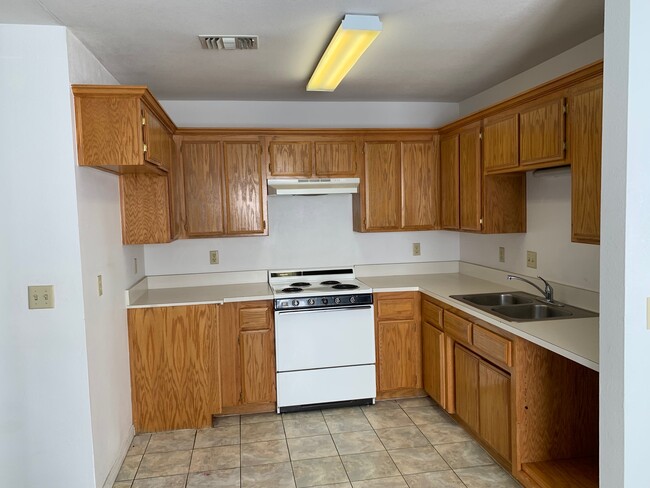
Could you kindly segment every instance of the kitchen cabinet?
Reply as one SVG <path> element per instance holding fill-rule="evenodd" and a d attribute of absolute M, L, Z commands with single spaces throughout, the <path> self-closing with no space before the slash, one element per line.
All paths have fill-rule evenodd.
<path fill-rule="evenodd" d="M 481 203 L 482 187 L 481 155 L 480 136 L 481 131 L 480 124 L 476 123 L 462 129 L 459 133 L 459 137 L 460 207 L 460 230 L 480 231 L 482 224 L 482 207 Z"/>
<path fill-rule="evenodd" d="M 473 432 L 478 432 L 479 428 L 479 403 L 480 399 L 479 384 L 479 358 L 462 347 L 456 344 L 454 358 L 455 394 L 455 404 L 456 414 Z"/>
<path fill-rule="evenodd" d="M 517 168 L 519 165 L 519 113 L 506 112 L 483 120 L 483 133 L 482 137 L 483 145 L 483 164 L 485 173 L 512 168 Z"/>
<path fill-rule="evenodd" d="M 274 326 L 271 301 L 227 303 L 221 306 L 220 331 L 221 373 L 223 413 L 238 413 L 271 411 L 275 409 L 276 392 L 275 385 L 275 346 Z"/>
<path fill-rule="evenodd" d="M 128 309 L 128 325 L 133 421 L 136 432 L 149 432 L 191 428 L 211 427 L 213 415 L 221 412 L 219 384 L 218 315 L 218 305 L 195 305 L 189 306 Z"/>
<path fill-rule="evenodd" d="M 420 306 L 419 293 L 411 292 L 401 292 L 397 293 L 378 293 L 374 295 L 375 303 L 375 323 L 377 378 L 377 398 L 390 398 L 416 395 L 422 388 L 422 364 L 421 341 Z"/>
<path fill-rule="evenodd" d="M 443 229 L 458 230 L 460 226 L 460 188 L 459 177 L 460 173 L 459 168 L 459 134 L 452 134 L 450 135 L 441 137 L 440 147 L 441 151 L 441 168 L 440 172 L 441 202 L 441 226 Z"/>
<path fill-rule="evenodd" d="M 570 90 L 568 98 L 567 130 L 568 146 L 568 159 L 571 163 L 572 183 L 572 242 L 599 244 L 600 240 L 600 220 L 602 121 L 602 109 L 603 99 L 602 76 L 594 80 L 580 85 Z"/>
<path fill-rule="evenodd" d="M 551 96 L 529 104 L 519 110 L 519 142 L 520 162 L 522 166 L 561 161 L 565 160 L 565 101 L 563 96 L 551 95 Z"/>
<path fill-rule="evenodd" d="M 353 196 L 353 214 L 354 230 L 361 232 L 375 232 L 417 230 L 431 230 L 439 227 L 439 188 L 438 149 L 437 138 L 430 138 L 426 140 L 409 138 L 388 140 L 384 139 L 374 140 L 367 137 L 364 143 L 364 171 L 359 194 Z"/>
<path fill-rule="evenodd" d="M 357 143 L 355 138 L 347 137 L 330 137 L 321 135 L 299 137 L 285 136 L 274 136 L 270 138 L 268 145 L 269 159 L 269 174 L 274 177 L 320 177 L 327 178 L 354 177 L 359 176 L 356 147 Z"/>
<path fill-rule="evenodd" d="M 171 224 L 169 188 L 169 181 L 167 176 L 162 176 L 146 174 L 124 174 L 119 177 L 121 208 L 122 241 L 124 245 L 135 244 L 167 243 L 173 240 Z"/>
<path fill-rule="evenodd" d="M 443 309 L 432 301 L 429 297 L 422 295 L 421 299 L 422 343 L 423 379 L 423 386 L 428 395 L 440 405 L 445 407 L 445 338 L 443 328 Z"/>

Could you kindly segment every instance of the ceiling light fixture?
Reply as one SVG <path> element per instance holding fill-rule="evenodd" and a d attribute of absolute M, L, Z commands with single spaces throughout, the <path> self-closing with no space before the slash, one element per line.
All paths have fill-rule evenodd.
<path fill-rule="evenodd" d="M 334 91 L 346 75 L 370 45 L 382 31 L 382 24 L 378 16 L 366 15 L 354 15 L 346 14 L 319 62 L 307 85 L 307 91 Z"/>

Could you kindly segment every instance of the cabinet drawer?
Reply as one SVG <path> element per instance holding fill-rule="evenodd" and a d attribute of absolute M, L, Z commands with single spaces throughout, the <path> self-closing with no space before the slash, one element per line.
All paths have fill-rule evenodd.
<path fill-rule="evenodd" d="M 382 320 L 387 319 L 413 319 L 416 314 L 415 308 L 416 304 L 414 298 L 397 298 L 393 299 L 381 299 L 376 302 L 377 312 L 377 317 Z"/>
<path fill-rule="evenodd" d="M 246 308 L 240 310 L 240 330 L 264 330 L 270 328 L 268 316 L 269 310 L 267 307 L 256 307 L 254 308 Z"/>
<path fill-rule="evenodd" d="M 422 302 L 422 320 L 431 324 L 437 327 L 438 329 L 443 330 L 443 312 L 442 308 L 434 304 L 425 298 Z"/>
<path fill-rule="evenodd" d="M 472 344 L 472 323 L 449 312 L 444 311 L 444 327 L 445 333 L 457 340 L 468 344 Z"/>
<path fill-rule="evenodd" d="M 511 341 L 496 334 L 478 325 L 474 324 L 473 329 L 473 344 L 476 348 L 487 356 L 508 366 L 512 366 L 512 345 Z"/>

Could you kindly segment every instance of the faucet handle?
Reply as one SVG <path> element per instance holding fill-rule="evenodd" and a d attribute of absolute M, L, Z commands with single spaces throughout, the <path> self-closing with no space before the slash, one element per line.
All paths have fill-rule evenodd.
<path fill-rule="evenodd" d="M 538 274 L 537 278 L 541 280 L 545 285 L 545 293 L 547 301 L 553 302 L 553 288 L 550 284 L 550 283 L 540 276 Z"/>

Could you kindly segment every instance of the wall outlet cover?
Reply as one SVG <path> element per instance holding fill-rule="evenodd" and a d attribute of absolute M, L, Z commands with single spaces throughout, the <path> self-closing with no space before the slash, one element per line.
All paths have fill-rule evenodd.
<path fill-rule="evenodd" d="M 219 264 L 219 258 L 218 251 L 216 250 L 211 250 L 209 254 L 210 258 L 210 264 L 213 265 Z"/>
<path fill-rule="evenodd" d="M 533 251 L 527 251 L 527 267 L 535 269 L 537 268 L 537 253 Z"/>
<path fill-rule="evenodd" d="M 505 261 L 505 247 L 499 247 L 499 262 L 504 263 Z"/>
<path fill-rule="evenodd" d="M 28 286 L 29 304 L 29 309 L 47 309 L 54 308 L 54 285 L 39 285 L 37 286 Z"/>
<path fill-rule="evenodd" d="M 97 286 L 98 296 L 100 296 L 100 298 L 103 294 L 103 278 L 101 274 L 97 276 Z"/>
<path fill-rule="evenodd" d="M 414 256 L 420 256 L 421 254 L 421 249 L 419 241 L 418 243 L 413 243 L 412 250 L 413 257 Z"/>

